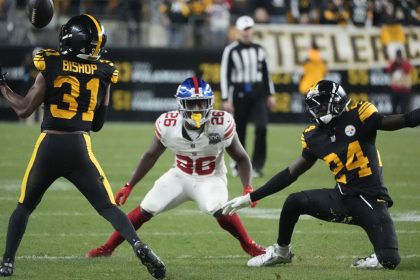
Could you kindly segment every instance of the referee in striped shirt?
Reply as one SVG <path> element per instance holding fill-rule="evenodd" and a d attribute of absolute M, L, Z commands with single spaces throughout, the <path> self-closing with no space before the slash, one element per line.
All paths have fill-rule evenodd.
<path fill-rule="evenodd" d="M 252 42 L 254 21 L 250 16 L 240 16 L 236 22 L 236 28 L 238 32 L 238 40 L 237 40 L 225 47 L 222 58 L 221 67 L 221 95 L 223 103 L 222 105 L 224 110 L 233 113 L 240 142 L 245 147 L 246 128 L 249 121 L 253 121 L 255 125 L 255 134 L 254 147 L 252 156 L 253 174 L 256 178 L 263 176 L 263 168 L 265 163 L 267 150 L 266 140 L 268 119 L 268 114 L 267 107 L 272 111 L 275 105 L 274 92 L 274 87 L 267 68 L 266 57 L 266 53 L 262 46 Z M 236 165 L 232 165 L 232 172 L 235 177 L 237 174 Z"/>

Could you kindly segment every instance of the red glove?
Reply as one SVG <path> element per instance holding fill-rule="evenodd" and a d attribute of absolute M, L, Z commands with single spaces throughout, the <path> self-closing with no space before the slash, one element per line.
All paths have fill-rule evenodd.
<path fill-rule="evenodd" d="M 116 204 L 120 206 L 121 205 L 125 204 L 125 203 L 131 192 L 133 188 L 129 183 L 127 183 L 116 193 L 115 198 Z"/>
<path fill-rule="evenodd" d="M 249 193 L 253 192 L 253 189 L 251 185 L 246 185 L 244 188 L 242 195 L 245 195 Z M 253 208 L 257 205 L 258 201 L 253 201 L 255 202 L 252 202 L 250 207 Z"/>

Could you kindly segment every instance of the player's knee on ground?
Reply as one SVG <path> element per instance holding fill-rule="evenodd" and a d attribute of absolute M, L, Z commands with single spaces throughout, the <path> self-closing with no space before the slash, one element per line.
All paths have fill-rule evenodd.
<path fill-rule="evenodd" d="M 400 257 L 397 249 L 381 249 L 376 252 L 376 253 L 378 260 L 384 268 L 390 269 L 394 269 L 399 265 L 400 261 Z"/>
<path fill-rule="evenodd" d="M 307 195 L 302 192 L 297 192 L 299 193 L 294 193 L 289 195 L 286 200 L 283 206 L 283 211 L 291 211 L 301 213 L 306 209 L 308 209 L 309 205 L 309 200 L 307 196 Z"/>

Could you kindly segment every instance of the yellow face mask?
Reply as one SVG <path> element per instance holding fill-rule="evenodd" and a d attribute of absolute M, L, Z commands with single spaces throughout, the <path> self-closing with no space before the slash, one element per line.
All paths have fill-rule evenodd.
<path fill-rule="evenodd" d="M 192 113 L 191 118 L 195 123 L 197 128 L 200 128 L 201 126 L 202 114 L 200 113 Z"/>

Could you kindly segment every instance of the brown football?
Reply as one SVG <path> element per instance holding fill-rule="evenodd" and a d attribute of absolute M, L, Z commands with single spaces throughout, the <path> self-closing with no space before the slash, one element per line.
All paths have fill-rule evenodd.
<path fill-rule="evenodd" d="M 29 0 L 27 6 L 27 12 L 29 20 L 32 24 L 33 25 L 38 28 L 42 28 L 46 26 L 51 20 L 54 14 L 54 5 L 52 0 Z"/>

